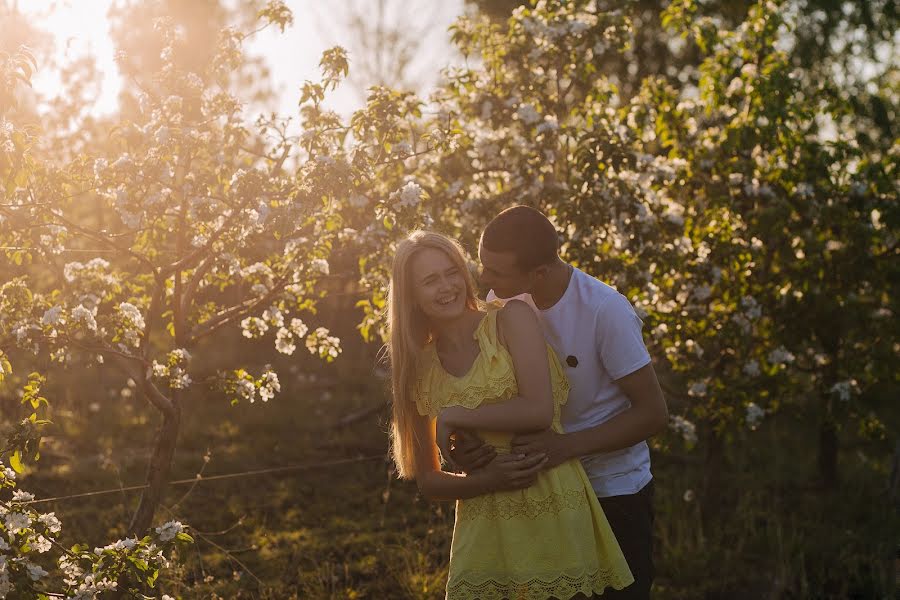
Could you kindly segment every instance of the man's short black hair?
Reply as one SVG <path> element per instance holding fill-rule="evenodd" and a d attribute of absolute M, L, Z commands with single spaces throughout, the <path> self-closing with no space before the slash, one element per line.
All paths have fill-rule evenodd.
<path fill-rule="evenodd" d="M 540 266 L 552 263 L 558 257 L 559 241 L 556 229 L 544 214 L 533 208 L 521 204 L 502 211 L 488 223 L 482 234 L 481 243 L 487 249 L 493 252 L 510 252 L 515 255 L 517 266 L 525 272 Z"/>

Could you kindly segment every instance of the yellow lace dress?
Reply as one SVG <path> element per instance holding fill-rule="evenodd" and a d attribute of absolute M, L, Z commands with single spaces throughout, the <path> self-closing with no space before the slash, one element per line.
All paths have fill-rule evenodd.
<path fill-rule="evenodd" d="M 621 589 L 634 581 L 630 570 L 580 462 L 572 460 L 540 473 L 535 484 L 524 490 L 493 493 L 457 502 L 446 596 L 447 600 L 545 600 L 552 598 L 567 600 L 578 594 L 601 594 L 606 587 Z M 474 335 L 480 345 L 480 354 L 464 377 L 454 377 L 443 369 L 432 343 L 426 346 L 418 372 L 416 399 L 419 414 L 436 417 L 442 408 L 457 405 L 472 409 L 483 403 L 503 401 L 518 393 L 512 358 L 497 337 L 497 310 L 491 309 L 482 320 Z M 548 353 L 555 406 L 553 428 L 560 432 L 559 409 L 568 397 L 568 382 L 555 354 L 548 345 Z M 481 437 L 500 452 L 510 452 L 511 433 L 480 431 Z"/>

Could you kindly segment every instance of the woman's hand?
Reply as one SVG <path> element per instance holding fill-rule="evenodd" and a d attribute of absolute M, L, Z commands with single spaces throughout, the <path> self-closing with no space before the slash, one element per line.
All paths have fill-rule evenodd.
<path fill-rule="evenodd" d="M 439 449 L 442 460 L 453 470 L 459 470 L 459 468 L 453 460 L 451 452 L 451 439 L 452 431 L 445 418 L 446 408 L 439 415 L 436 421 L 435 436 L 435 442 Z"/>
<path fill-rule="evenodd" d="M 454 463 L 458 465 L 468 474 L 489 464 L 496 455 L 496 451 L 490 444 L 486 444 L 479 436 L 463 429 L 459 429 L 452 432 L 451 457 Z"/>

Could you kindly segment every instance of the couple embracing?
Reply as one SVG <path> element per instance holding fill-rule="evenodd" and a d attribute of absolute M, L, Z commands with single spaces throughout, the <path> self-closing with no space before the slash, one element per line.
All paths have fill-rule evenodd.
<path fill-rule="evenodd" d="M 640 332 L 642 323 L 624 295 L 558 258 L 558 233 L 543 213 L 523 205 L 500 212 L 484 229 L 479 248 L 482 283 L 491 288 L 488 305 L 479 301 L 460 244 L 440 234 L 417 231 L 399 244 L 394 260 L 388 308 L 393 397 L 392 445 L 400 477 L 414 478 L 425 497 L 457 501 L 447 588 L 447 599 L 511 599 L 648 598 L 653 572 L 651 553 L 653 487 L 647 439 L 667 424 L 667 407 Z M 442 471 L 441 456 L 461 472 Z"/>

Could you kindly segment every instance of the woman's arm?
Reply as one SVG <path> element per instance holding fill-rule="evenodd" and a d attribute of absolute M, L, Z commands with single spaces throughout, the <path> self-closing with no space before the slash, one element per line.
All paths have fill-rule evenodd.
<path fill-rule="evenodd" d="M 523 302 L 514 300 L 507 303 L 498 313 L 498 326 L 512 359 L 519 391 L 519 395 L 502 402 L 483 404 L 476 408 L 448 407 L 441 412 L 441 421 L 451 429 L 481 429 L 493 431 L 527 432 L 547 429 L 552 425 L 554 410 L 546 341 L 539 323 L 531 308 Z"/>
<path fill-rule="evenodd" d="M 416 471 L 415 478 L 420 492 L 426 497 L 433 500 L 445 500 L 466 499 L 492 492 L 502 490 L 521 489 L 532 484 L 547 460 L 547 456 L 541 454 L 524 457 L 508 454 L 497 458 L 487 467 L 468 475 L 463 475 L 444 472 L 440 469 L 440 462 L 435 441 L 434 420 L 417 414 L 415 418 L 415 457 Z"/>

